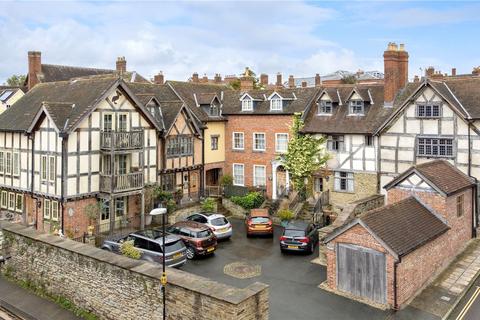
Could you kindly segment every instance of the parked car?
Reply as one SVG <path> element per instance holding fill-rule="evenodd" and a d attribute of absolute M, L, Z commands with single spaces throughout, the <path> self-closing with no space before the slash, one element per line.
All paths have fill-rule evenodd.
<path fill-rule="evenodd" d="M 230 223 L 224 215 L 215 213 L 194 213 L 185 219 L 189 221 L 193 221 L 207 225 L 212 231 L 218 239 L 227 239 L 231 237 L 233 233 L 232 225 Z"/>
<path fill-rule="evenodd" d="M 140 250 L 142 254 L 140 259 L 152 262 L 163 263 L 162 240 L 162 232 L 155 230 L 143 230 L 128 234 L 130 235 L 116 236 L 109 238 L 102 244 L 101 249 L 107 250 L 121 255 L 121 245 L 126 241 L 133 240 L 135 247 Z M 187 249 L 181 237 L 173 235 L 166 235 L 165 242 L 165 265 L 172 267 L 180 267 L 186 263 L 186 251 Z"/>
<path fill-rule="evenodd" d="M 291 251 L 302 251 L 306 252 L 313 253 L 315 249 L 315 247 L 319 241 L 318 230 L 318 226 L 312 223 L 307 222 L 303 221 L 290 221 L 284 229 L 282 236 L 280 238 L 280 248 L 282 252 Z"/>
<path fill-rule="evenodd" d="M 203 224 L 193 221 L 181 221 L 174 224 L 167 229 L 168 233 L 179 236 L 184 240 L 186 247 L 186 255 L 188 259 L 192 259 L 197 256 L 201 256 L 213 254 L 217 246 L 217 238 L 209 227 Z"/>
<path fill-rule="evenodd" d="M 273 236 L 273 223 L 271 218 L 267 209 L 252 209 L 247 217 L 245 221 L 246 225 L 246 229 L 247 237 L 253 235 L 268 235 Z"/>

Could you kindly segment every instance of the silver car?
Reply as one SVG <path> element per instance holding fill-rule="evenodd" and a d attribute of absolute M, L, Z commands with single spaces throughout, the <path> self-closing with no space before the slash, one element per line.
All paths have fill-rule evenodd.
<path fill-rule="evenodd" d="M 233 233 L 233 229 L 230 223 L 224 215 L 216 213 L 194 213 L 186 218 L 185 220 L 198 222 L 204 224 L 209 227 L 217 238 L 218 239 L 227 239 L 231 237 Z"/>
<path fill-rule="evenodd" d="M 140 259 L 161 264 L 163 259 L 162 246 L 162 232 L 155 230 L 143 230 L 132 233 L 127 236 L 121 236 L 113 237 L 106 239 L 100 249 L 102 249 L 116 253 L 121 255 L 121 246 L 123 242 L 133 240 L 135 247 L 140 250 L 142 254 Z M 175 267 L 180 267 L 186 263 L 186 247 L 182 239 L 178 236 L 168 234 L 165 238 L 165 262 L 166 266 Z"/>

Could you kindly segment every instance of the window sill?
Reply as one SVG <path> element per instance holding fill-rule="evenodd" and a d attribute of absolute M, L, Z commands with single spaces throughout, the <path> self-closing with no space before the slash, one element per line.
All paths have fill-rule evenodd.
<path fill-rule="evenodd" d="M 232 152 L 244 153 L 246 151 L 243 149 L 232 149 Z"/>
<path fill-rule="evenodd" d="M 265 150 L 252 150 L 253 153 L 264 153 L 267 151 Z"/>
<path fill-rule="evenodd" d="M 446 155 L 418 155 L 417 153 L 416 157 L 420 158 L 431 159 L 455 159 L 455 156 L 451 155 L 452 156 Z"/>
<path fill-rule="evenodd" d="M 332 114 L 330 113 L 318 113 L 315 115 L 320 116 L 332 116 Z"/>
<path fill-rule="evenodd" d="M 335 192 L 347 194 L 355 194 L 355 191 L 338 190 L 332 190 Z"/>

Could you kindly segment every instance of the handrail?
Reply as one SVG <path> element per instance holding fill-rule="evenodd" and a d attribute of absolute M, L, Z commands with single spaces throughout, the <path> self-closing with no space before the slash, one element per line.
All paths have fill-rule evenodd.
<path fill-rule="evenodd" d="M 132 131 L 119 132 L 113 131 L 101 131 L 100 134 L 101 140 L 100 147 L 103 149 L 114 149 L 118 150 L 129 149 L 142 148 L 144 144 L 144 130 L 134 130 Z"/>

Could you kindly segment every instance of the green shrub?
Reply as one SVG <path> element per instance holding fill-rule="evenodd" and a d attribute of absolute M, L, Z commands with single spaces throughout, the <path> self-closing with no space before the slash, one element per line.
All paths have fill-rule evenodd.
<path fill-rule="evenodd" d="M 251 192 L 244 196 L 233 196 L 229 199 L 236 204 L 239 205 L 245 209 L 250 210 L 250 209 L 259 208 L 264 201 L 264 199 L 263 195 L 259 192 Z"/>
<path fill-rule="evenodd" d="M 166 204 L 167 212 L 170 213 L 176 210 L 176 201 L 173 199 L 169 199 Z"/>
<path fill-rule="evenodd" d="M 133 240 L 129 240 L 131 241 L 126 241 L 121 244 L 121 253 L 125 256 L 135 259 L 139 260 L 142 254 L 140 250 L 135 247 L 134 248 L 134 244 Z"/>
<path fill-rule="evenodd" d="M 288 221 L 294 218 L 294 215 L 292 211 L 287 209 L 283 209 L 278 212 L 278 214 L 279 218 L 283 221 Z"/>
<path fill-rule="evenodd" d="M 220 183 L 222 186 L 233 185 L 233 177 L 231 175 L 225 174 L 220 179 Z"/>
<path fill-rule="evenodd" d="M 216 210 L 216 201 L 212 198 L 205 198 L 201 203 L 201 205 L 202 211 L 207 212 L 215 212 Z"/>

